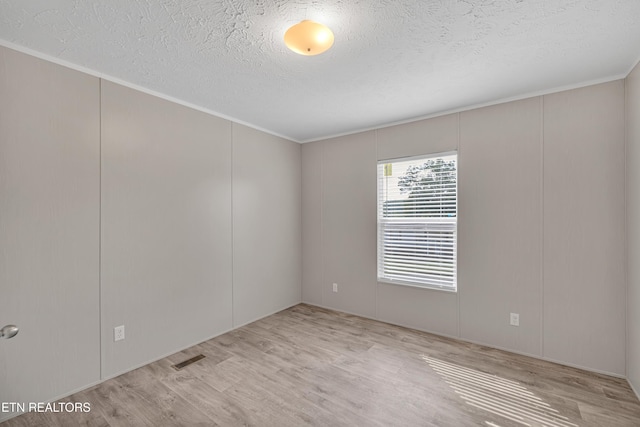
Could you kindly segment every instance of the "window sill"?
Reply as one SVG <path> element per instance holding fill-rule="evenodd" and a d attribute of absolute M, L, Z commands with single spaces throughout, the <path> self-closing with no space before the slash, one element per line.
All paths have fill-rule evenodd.
<path fill-rule="evenodd" d="M 394 285 L 404 286 L 414 288 L 451 293 L 457 293 L 457 288 L 454 289 L 429 285 L 416 284 L 414 283 L 395 280 L 377 278 L 377 282 L 380 283 Z"/>

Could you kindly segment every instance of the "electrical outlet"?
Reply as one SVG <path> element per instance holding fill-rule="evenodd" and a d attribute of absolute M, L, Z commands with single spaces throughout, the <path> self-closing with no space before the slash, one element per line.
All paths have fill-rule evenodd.
<path fill-rule="evenodd" d="M 122 326 L 115 327 L 114 330 L 114 341 L 118 341 L 126 339 L 125 338 L 125 329 L 124 325 L 120 325 Z"/>
<path fill-rule="evenodd" d="M 515 326 L 519 326 L 519 314 L 517 313 L 510 313 L 510 325 Z"/>
<path fill-rule="evenodd" d="M 333 283 L 333 292 L 338 292 L 338 285 L 337 283 Z"/>

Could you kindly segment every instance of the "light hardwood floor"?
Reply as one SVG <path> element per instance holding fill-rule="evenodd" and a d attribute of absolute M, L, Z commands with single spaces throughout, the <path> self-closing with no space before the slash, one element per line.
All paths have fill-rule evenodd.
<path fill-rule="evenodd" d="M 8 421 L 2 426 L 174 426 L 228 426 L 243 425 L 266 426 L 509 426 L 640 426 L 640 404 L 625 380 L 609 377 L 358 317 L 301 304 L 66 398 L 62 402 L 90 402 L 92 411 L 82 414 L 26 414 Z M 199 354 L 207 356 L 178 372 L 170 366 Z"/>

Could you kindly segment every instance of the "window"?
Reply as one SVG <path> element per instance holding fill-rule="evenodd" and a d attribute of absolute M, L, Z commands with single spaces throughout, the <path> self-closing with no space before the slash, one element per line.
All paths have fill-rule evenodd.
<path fill-rule="evenodd" d="M 426 157 L 416 157 L 383 161 L 378 163 L 378 281 L 401 284 L 456 291 L 457 185 L 457 153 L 444 153 Z"/>

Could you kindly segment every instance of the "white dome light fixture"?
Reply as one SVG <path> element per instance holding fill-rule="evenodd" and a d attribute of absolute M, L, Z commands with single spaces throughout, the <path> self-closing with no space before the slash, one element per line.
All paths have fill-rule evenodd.
<path fill-rule="evenodd" d="M 284 35 L 284 41 L 287 47 L 298 54 L 309 56 L 317 55 L 322 53 L 329 49 L 334 44 L 334 36 L 332 32 L 328 27 L 313 21 L 308 20 L 304 20 L 299 23 L 289 28 Z"/>

